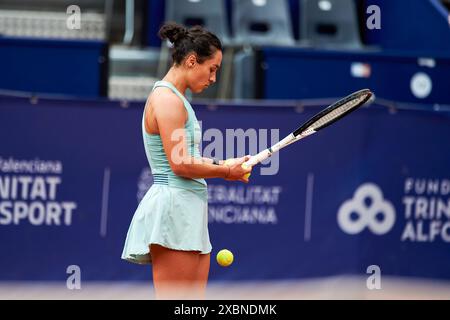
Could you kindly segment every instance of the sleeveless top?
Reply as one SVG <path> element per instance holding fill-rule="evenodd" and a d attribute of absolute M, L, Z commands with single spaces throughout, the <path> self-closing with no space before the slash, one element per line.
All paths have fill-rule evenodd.
<path fill-rule="evenodd" d="M 154 184 L 161 184 L 190 190 L 194 192 L 203 199 L 207 201 L 207 182 L 203 179 L 193 179 L 177 176 L 172 170 L 163 147 L 162 141 L 159 134 L 148 134 L 145 129 L 145 107 L 142 122 L 142 129 L 145 151 L 151 170 L 154 180 Z M 185 124 L 185 130 L 186 142 L 189 155 L 196 158 L 201 158 L 199 146 L 202 138 L 201 129 L 194 111 L 191 105 L 183 95 L 176 89 L 174 85 L 166 81 L 159 81 L 155 83 L 152 91 L 159 87 L 166 87 L 170 89 L 181 99 L 188 114 L 188 118 Z M 172 106 L 165 106 L 169 108 Z"/>

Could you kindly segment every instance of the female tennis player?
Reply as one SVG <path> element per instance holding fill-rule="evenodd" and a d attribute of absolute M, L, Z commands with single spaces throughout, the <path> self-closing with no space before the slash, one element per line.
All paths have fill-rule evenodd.
<path fill-rule="evenodd" d="M 162 40 L 168 39 L 173 45 L 173 64 L 164 78 L 155 84 L 145 106 L 142 124 L 143 137 L 146 154 L 154 179 L 154 183 L 140 203 L 135 213 L 128 231 L 122 255 L 122 259 L 141 264 L 152 263 L 153 281 L 157 299 L 175 298 L 203 298 L 209 274 L 211 245 L 208 230 L 207 184 L 204 178 L 220 178 L 248 183 L 248 178 L 243 176 L 250 172 L 251 168 L 242 168 L 241 164 L 249 159 L 248 156 L 235 159 L 233 165 L 225 165 L 223 161 L 200 157 L 199 145 L 201 138 L 200 128 L 194 110 L 185 97 L 187 88 L 196 94 L 216 82 L 216 74 L 221 65 L 222 57 L 222 46 L 220 41 L 215 35 L 201 27 L 193 27 L 189 29 L 174 23 L 167 23 L 159 30 L 159 35 Z"/>

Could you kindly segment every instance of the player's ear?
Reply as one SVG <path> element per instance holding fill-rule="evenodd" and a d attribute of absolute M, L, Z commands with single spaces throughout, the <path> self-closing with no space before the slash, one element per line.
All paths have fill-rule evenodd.
<path fill-rule="evenodd" d="M 197 58 L 195 54 L 189 54 L 185 61 L 185 66 L 188 68 L 192 68 L 196 65 L 197 61 Z"/>

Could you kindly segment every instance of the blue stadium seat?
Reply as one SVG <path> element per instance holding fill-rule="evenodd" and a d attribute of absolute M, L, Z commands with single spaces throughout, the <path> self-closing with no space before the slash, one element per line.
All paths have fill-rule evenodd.
<path fill-rule="evenodd" d="M 354 0 L 301 0 L 300 39 L 303 44 L 321 47 L 333 47 L 358 48 L 362 47 L 359 33 L 358 18 L 356 7 Z"/>
<path fill-rule="evenodd" d="M 233 16 L 232 16 L 234 35 L 234 41 L 238 44 L 261 45 L 292 45 L 295 43 L 292 31 L 291 17 L 289 13 L 288 4 L 285 0 L 233 0 Z"/>
<path fill-rule="evenodd" d="M 224 0 L 198 0 L 194 1 L 186 0 L 167 0 L 166 5 L 166 21 L 174 21 L 182 24 L 186 26 L 202 25 L 203 26 L 214 33 L 226 44 L 229 42 L 229 33 L 227 23 L 225 5 Z"/>

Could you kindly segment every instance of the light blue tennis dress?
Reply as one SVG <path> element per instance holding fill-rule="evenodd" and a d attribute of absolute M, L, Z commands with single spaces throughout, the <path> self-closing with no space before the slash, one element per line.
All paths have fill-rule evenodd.
<path fill-rule="evenodd" d="M 174 250 L 193 251 L 198 251 L 202 254 L 210 253 L 212 248 L 209 237 L 208 221 L 207 185 L 205 179 L 187 179 L 174 174 L 167 159 L 160 136 L 146 133 L 144 124 L 145 116 L 145 110 L 142 125 L 143 139 L 147 158 L 154 178 L 154 183 L 144 196 L 135 212 L 129 228 L 121 258 L 141 265 L 151 263 L 150 244 L 157 244 Z M 193 108 L 183 95 L 170 83 L 164 81 L 155 82 L 153 90 L 159 87 L 166 87 L 171 89 L 183 102 L 188 114 L 188 119 L 185 124 L 186 140 L 190 155 L 199 158 L 200 154 L 199 146 L 201 139 L 201 130 Z"/>

